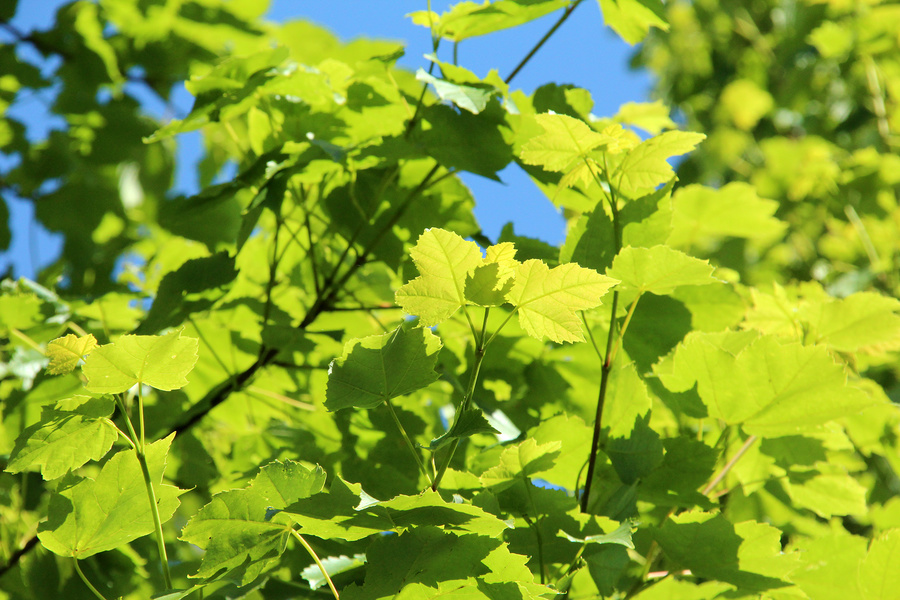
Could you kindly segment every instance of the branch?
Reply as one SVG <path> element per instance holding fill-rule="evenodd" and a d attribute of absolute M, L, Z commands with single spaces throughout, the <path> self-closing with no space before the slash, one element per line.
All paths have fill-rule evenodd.
<path fill-rule="evenodd" d="M 577 0 L 566 9 L 560 18 L 537 43 L 504 80 L 507 84 L 511 82 L 514 77 L 519 73 L 530 60 L 569 17 L 576 8 L 581 4 L 582 0 Z"/>

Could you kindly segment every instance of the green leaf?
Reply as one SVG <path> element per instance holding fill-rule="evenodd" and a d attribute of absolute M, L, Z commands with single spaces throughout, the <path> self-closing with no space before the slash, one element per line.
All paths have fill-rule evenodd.
<path fill-rule="evenodd" d="M 573 415 L 561 414 L 543 421 L 535 428 L 528 431 L 528 438 L 534 440 L 539 447 L 555 442 L 560 442 L 558 458 L 547 468 L 532 473 L 532 475 L 556 485 L 569 489 L 575 489 L 576 481 L 590 452 L 592 437 L 592 429 L 580 417 Z"/>
<path fill-rule="evenodd" d="M 626 485 L 634 484 L 651 472 L 663 462 L 663 444 L 658 433 L 649 426 L 650 414 L 642 416 L 637 416 L 630 431 L 625 435 L 610 437 L 607 442 L 605 450 L 621 482 Z"/>
<path fill-rule="evenodd" d="M 420 111 L 422 125 L 410 138 L 420 144 L 427 153 L 447 169 L 457 169 L 471 172 L 496 181 L 501 181 L 496 173 L 507 166 L 513 158 L 510 146 L 502 132 L 507 125 L 506 120 L 507 113 L 495 100 L 476 115 L 466 111 L 458 111 L 446 105 L 438 104 L 428 106 Z"/>
<path fill-rule="evenodd" d="M 634 549 L 634 544 L 632 540 L 632 533 L 636 525 L 629 521 L 620 524 L 614 531 L 607 533 L 587 536 L 583 539 L 572 536 L 562 530 L 557 533 L 558 537 L 563 537 L 571 542 L 586 544 L 615 544 L 623 546 L 627 548 Z"/>
<path fill-rule="evenodd" d="M 114 408 L 113 400 L 76 396 L 68 401 L 61 401 L 54 409 L 45 409 L 41 421 L 25 429 L 19 437 L 11 454 L 6 470 L 13 473 L 39 467 L 43 478 L 50 481 L 92 460 L 100 460 L 110 449 L 118 436 L 118 431 L 108 419 Z"/>
<path fill-rule="evenodd" d="M 823 346 L 802 346 L 796 343 L 782 344 L 772 336 L 762 336 L 756 339 L 754 332 L 707 334 L 693 332 L 676 349 L 671 366 L 656 371 L 666 387 L 674 392 L 688 391 L 696 382 L 699 393 L 711 416 L 730 424 L 739 424 L 747 434 L 776 437 L 802 432 L 842 416 L 854 414 L 876 402 L 860 390 L 848 385 L 845 373 Z"/>
<path fill-rule="evenodd" d="M 519 598 L 526 600 L 548 593 L 550 589 L 533 583 L 533 576 L 525 564 L 527 557 L 512 554 L 500 540 L 491 537 L 476 535 L 459 535 L 433 527 L 417 527 L 398 536 L 385 536 L 378 539 L 369 547 L 365 583 L 360 587 L 346 588 L 341 595 L 345 600 L 372 600 L 389 597 L 410 598 L 427 598 L 451 594 L 455 597 L 472 598 Z"/>
<path fill-rule="evenodd" d="M 550 470 L 555 463 L 563 444 L 559 440 L 540 445 L 532 438 L 505 448 L 501 454 L 499 464 L 485 471 L 480 477 L 481 482 L 486 488 L 490 488 L 495 492 L 500 491 L 510 486 L 520 479 L 526 479 L 540 472 Z"/>
<path fill-rule="evenodd" d="M 434 370 L 441 347 L 440 339 L 428 329 L 401 326 L 392 332 L 349 341 L 345 347 L 342 357 L 333 361 L 329 367 L 325 406 L 330 412 L 346 408 L 374 408 L 393 398 L 411 393 L 427 386 L 437 380 L 439 376 Z"/>
<path fill-rule="evenodd" d="M 516 250 L 516 256 L 519 261 L 534 259 L 540 260 L 552 267 L 558 264 L 559 249 L 542 240 L 530 237 L 517 235 L 512 222 L 507 222 L 503 227 L 499 239 L 500 245 L 509 244 L 513 244 Z"/>
<path fill-rule="evenodd" d="M 496 263 L 478 265 L 472 275 L 467 276 L 464 295 L 468 301 L 483 307 L 500 306 L 506 302 L 506 297 L 514 282 L 512 278 L 508 278 L 505 282 L 501 282 L 500 273 L 500 265 Z"/>
<path fill-rule="evenodd" d="M 809 509 L 824 518 L 851 515 L 860 517 L 866 514 L 867 509 L 866 500 L 867 490 L 842 467 L 825 463 L 807 471 L 790 472 L 788 478 L 781 480 L 794 505 Z"/>
<path fill-rule="evenodd" d="M 678 131 L 669 131 L 642 142 L 627 152 L 624 159 L 613 177 L 618 181 L 618 189 L 620 193 L 633 198 L 647 193 L 657 186 L 670 180 L 674 173 L 667 160 L 671 157 L 687 153 L 694 149 L 706 136 L 698 133 Z"/>
<path fill-rule="evenodd" d="M 810 336 L 841 352 L 856 352 L 879 353 L 900 348 L 900 300 L 882 295 L 875 292 L 859 292 L 842 299 L 827 298 L 811 299 L 801 304 L 796 317 L 809 324 Z"/>
<path fill-rule="evenodd" d="M 572 263 L 557 266 L 551 269 L 541 261 L 530 259 L 518 266 L 515 282 L 506 299 L 516 307 L 522 327 L 530 336 L 540 339 L 547 337 L 556 343 L 580 341 L 584 340 L 580 322 L 575 311 L 593 309 L 601 304 L 601 297 L 616 284 L 616 280 Z"/>
<path fill-rule="evenodd" d="M 717 189 L 696 185 L 690 185 L 679 188 L 672 197 L 672 230 L 667 243 L 677 248 L 704 247 L 717 238 L 730 237 L 767 240 L 777 238 L 783 234 L 787 225 L 774 216 L 778 206 L 777 201 L 760 198 L 753 186 L 739 182 L 733 182 Z"/>
<path fill-rule="evenodd" d="M 50 362 L 47 368 L 48 373 L 55 375 L 71 373 L 80 361 L 97 346 L 97 339 L 91 334 L 84 336 L 77 336 L 73 334 L 69 334 L 63 337 L 55 339 L 48 343 L 46 352 Z"/>
<path fill-rule="evenodd" d="M 485 109 L 490 98 L 496 93 L 496 89 L 486 84 L 478 87 L 471 85 L 464 85 L 437 78 L 429 74 L 424 69 L 419 68 L 416 73 L 416 79 L 432 85 L 440 98 L 445 101 L 451 102 L 460 108 L 474 114 L 478 114 Z"/>
<path fill-rule="evenodd" d="M 900 572 L 897 568 L 897 557 L 900 552 L 900 529 L 894 529 L 884 533 L 872 540 L 866 557 L 859 566 L 859 580 L 863 598 L 874 600 L 896 600 L 900 587 Z"/>
<path fill-rule="evenodd" d="M 116 342 L 97 347 L 86 360 L 82 370 L 88 380 L 85 388 L 90 392 L 112 394 L 125 392 L 136 384 L 145 384 L 160 390 L 175 390 L 188 384 L 186 376 L 193 368 L 198 358 L 198 340 L 194 338 L 182 338 L 180 330 L 161 336 L 123 335 Z"/>
<path fill-rule="evenodd" d="M 154 531 L 154 522 L 151 515 L 147 491 L 141 468 L 134 449 L 117 452 L 104 466 L 95 479 L 88 478 L 64 480 L 59 492 L 52 496 L 48 510 L 48 519 L 38 527 L 38 537 L 45 548 L 57 554 L 82 559 L 104 551 L 111 550 Z M 184 491 L 162 483 L 168 449 L 175 435 L 171 435 L 145 447 L 146 458 L 151 480 L 154 486 L 161 522 L 167 522 L 180 504 L 178 498 Z"/>
<path fill-rule="evenodd" d="M 480 249 L 474 242 L 467 241 L 454 233 L 434 228 L 425 230 L 409 253 L 421 275 L 400 288 L 395 295 L 396 301 L 406 313 L 419 317 L 421 325 L 428 327 L 438 324 L 448 318 L 466 303 L 465 292 L 466 279 L 483 261 Z"/>
<path fill-rule="evenodd" d="M 639 495 L 640 500 L 647 500 L 661 506 L 676 506 L 688 508 L 699 506 L 706 509 L 711 508 L 709 500 L 698 491 L 712 477 L 718 457 L 717 451 L 702 442 L 684 437 L 664 439 L 665 456 L 661 465 L 642 479 Z"/>
<path fill-rule="evenodd" d="M 293 522 L 301 526 L 303 534 L 313 535 L 321 539 L 358 540 L 387 531 L 399 531 L 412 527 L 441 526 L 450 531 L 467 532 L 496 537 L 510 527 L 507 523 L 469 502 L 446 502 L 440 494 L 429 489 L 415 496 L 400 495 L 387 501 L 377 501 L 364 492 L 359 484 L 350 484 L 337 477 L 331 484 L 330 490 L 293 503 L 284 512 Z"/>
<path fill-rule="evenodd" d="M 814 46 L 823 58 L 836 58 L 844 56 L 853 48 L 855 35 L 851 24 L 844 22 L 827 20 L 823 22 L 807 36 L 807 41 Z"/>
<path fill-rule="evenodd" d="M 115 84 L 120 84 L 124 82 L 124 78 L 118 66 L 118 61 L 114 47 L 104 38 L 103 24 L 101 22 L 99 14 L 99 7 L 93 3 L 78 3 L 74 25 L 75 30 L 83 37 L 85 46 L 95 53 L 103 63 L 111 82 Z"/>
<path fill-rule="evenodd" d="M 674 129 L 677 125 L 670 119 L 670 109 L 661 101 L 651 102 L 627 102 L 621 106 L 613 119 L 617 122 L 638 127 L 653 135 L 657 135 L 665 129 Z"/>
<path fill-rule="evenodd" d="M 861 589 L 860 566 L 866 557 L 867 545 L 866 538 L 851 535 L 844 530 L 836 530 L 820 537 L 798 539 L 797 549 L 803 553 L 804 559 L 803 564 L 791 574 L 791 580 L 801 588 L 809 597 L 824 600 L 845 600 L 849 598 L 861 598 L 878 597 L 864 594 Z"/>
<path fill-rule="evenodd" d="M 454 440 L 468 437 L 478 434 L 498 434 L 499 432 L 489 423 L 480 409 L 467 409 L 454 423 L 452 428 L 437 438 L 433 439 L 427 448 L 432 451 L 439 449 Z"/>
<path fill-rule="evenodd" d="M 786 587 L 790 585 L 783 579 L 800 563 L 796 554 L 787 554 L 782 551 L 780 539 L 781 532 L 771 526 L 751 521 L 733 524 L 720 515 L 698 512 L 690 512 L 673 516 L 654 532 L 654 537 L 668 557 L 680 565 L 690 569 L 695 576 L 730 583 L 745 591 L 758 592 Z"/>
<path fill-rule="evenodd" d="M 666 246 L 658 245 L 651 248 L 639 248 L 625 247 L 617 254 L 610 269 L 606 270 L 608 275 L 620 280 L 619 289 L 623 291 L 634 290 L 641 294 L 648 292 L 659 295 L 670 294 L 679 286 L 712 284 L 716 281 L 712 276 L 713 268 L 708 261 L 691 257 L 679 251 Z"/>
<path fill-rule="evenodd" d="M 771 112 L 775 105 L 772 95 L 767 91 L 759 87 L 754 81 L 747 79 L 738 79 L 728 83 L 722 91 L 719 101 L 719 108 L 722 113 L 727 114 L 737 128 L 746 131 L 752 130 L 762 118 Z"/>
<path fill-rule="evenodd" d="M 414 24 L 431 28 L 435 35 L 449 39 L 455 42 L 511 28 L 541 17 L 568 4 L 568 0 L 496 0 L 481 4 L 469 1 L 458 2 L 442 15 L 426 11 L 418 11 L 408 14 Z"/>
<path fill-rule="evenodd" d="M 322 558 L 321 562 L 327 574 L 331 577 L 354 570 L 365 565 L 367 558 L 365 554 L 356 554 L 351 557 L 345 555 L 337 556 L 330 556 Z M 301 576 L 309 583 L 311 589 L 315 590 L 327 584 L 326 579 L 318 565 L 312 564 L 307 567 L 301 572 Z"/>
<path fill-rule="evenodd" d="M 251 582 L 275 562 L 284 550 L 291 527 L 291 520 L 278 512 L 292 503 L 320 492 L 325 482 L 325 473 L 320 467 L 310 468 L 293 461 L 280 462 L 276 461 L 263 467 L 246 488 L 219 493 L 193 517 L 183 529 L 180 539 L 196 545 L 205 550 L 200 568 L 193 577 L 210 578 L 217 575 L 237 579 L 243 585 Z"/>
<path fill-rule="evenodd" d="M 560 263 L 567 263 L 572 262 L 603 273 L 611 264 L 615 254 L 615 246 L 612 220 L 601 205 L 592 211 L 582 215 L 568 231 L 565 242 L 560 250 Z"/>
<path fill-rule="evenodd" d="M 665 18 L 665 8 L 661 0 L 598 0 L 603 16 L 605 24 L 609 26 L 627 42 L 632 45 L 642 41 L 647 35 L 652 26 L 668 32 L 669 26 Z"/>
<path fill-rule="evenodd" d="M 136 331 L 140 333 L 152 333 L 181 324 L 195 313 L 207 310 L 212 307 L 217 296 L 224 295 L 224 290 L 217 294 L 211 294 L 207 291 L 227 286 L 236 279 L 235 259 L 223 251 L 215 255 L 187 260 L 174 271 L 165 274 L 161 281 L 154 300 L 146 317 Z"/>
<path fill-rule="evenodd" d="M 578 166 L 590 157 L 592 151 L 615 141 L 612 137 L 595 131 L 581 120 L 561 114 L 537 114 L 533 118 L 545 132 L 532 138 L 524 144 L 519 156 L 525 164 L 540 166 L 547 170 L 565 173 Z"/>

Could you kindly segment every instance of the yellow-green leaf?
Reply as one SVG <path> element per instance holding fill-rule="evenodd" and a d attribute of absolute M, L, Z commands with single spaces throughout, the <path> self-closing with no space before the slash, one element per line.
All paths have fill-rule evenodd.
<path fill-rule="evenodd" d="M 91 352 L 82 369 L 88 380 L 85 389 L 97 393 L 121 393 L 140 383 L 162 390 L 179 389 L 188 383 L 186 376 L 192 369 L 198 358 L 198 340 L 194 338 L 182 338 L 180 330 L 163 336 L 124 335 L 115 342 L 98 347 Z"/>
<path fill-rule="evenodd" d="M 551 269 L 540 260 L 532 259 L 519 265 L 514 284 L 506 299 L 517 308 L 520 324 L 529 335 L 538 339 L 546 337 L 555 342 L 566 342 L 583 341 L 582 325 L 575 311 L 590 309 L 600 305 L 602 296 L 619 281 L 573 263 L 564 264 Z"/>
<path fill-rule="evenodd" d="M 466 303 L 464 290 L 466 279 L 483 261 L 480 249 L 475 243 L 465 240 L 457 234 L 437 228 L 425 230 L 419 238 L 416 244 L 410 251 L 410 255 L 421 275 L 400 288 L 396 293 L 396 301 L 407 314 L 418 316 L 422 325 L 431 327 L 438 324 L 449 317 Z"/>
<path fill-rule="evenodd" d="M 46 352 L 50 362 L 47 368 L 48 373 L 54 375 L 67 374 L 73 371 L 79 362 L 97 346 L 97 340 L 91 333 L 84 336 L 77 336 L 73 334 L 69 334 L 63 337 L 55 339 L 48 343 Z"/>
<path fill-rule="evenodd" d="M 640 293 L 648 292 L 659 295 L 669 294 L 679 286 L 712 284 L 716 281 L 712 276 L 713 268 L 708 261 L 695 258 L 666 246 L 658 245 L 651 248 L 639 248 L 625 247 L 616 256 L 611 267 L 607 271 L 608 275 L 621 281 L 620 290 L 634 290 Z"/>
<path fill-rule="evenodd" d="M 591 151 L 615 141 L 613 137 L 595 131 L 582 121 L 562 114 L 549 113 L 534 115 L 534 119 L 545 132 L 532 138 L 523 145 L 520 157 L 526 164 L 537 165 L 549 171 L 566 172 L 577 166 L 590 155 Z"/>
<path fill-rule="evenodd" d="M 687 153 L 695 148 L 706 136 L 699 133 L 679 131 L 668 131 L 643 142 L 629 150 L 616 173 L 619 191 L 629 197 L 633 198 L 648 192 L 657 186 L 671 179 L 675 173 L 667 160 L 672 157 Z"/>

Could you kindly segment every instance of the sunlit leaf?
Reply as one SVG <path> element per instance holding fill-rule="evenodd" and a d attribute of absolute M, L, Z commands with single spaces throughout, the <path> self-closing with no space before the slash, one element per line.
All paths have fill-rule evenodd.
<path fill-rule="evenodd" d="M 55 339 L 48 343 L 46 352 L 50 362 L 48 366 L 48 373 L 56 375 L 71 373 L 77 365 L 97 344 L 97 340 L 93 335 L 79 336 L 69 334 L 63 337 Z"/>
<path fill-rule="evenodd" d="M 45 548 L 57 554 L 82 559 L 100 552 L 111 550 L 154 531 L 154 521 L 150 511 L 148 494 L 140 465 L 134 450 L 124 450 L 115 454 L 103 467 L 95 479 L 87 478 L 65 481 L 65 486 L 51 498 L 48 510 L 48 519 L 38 527 L 38 536 Z M 149 445 L 145 449 L 150 478 L 154 486 L 160 519 L 164 523 L 170 519 L 180 503 L 177 497 L 186 491 L 162 482 L 168 450 L 173 438 L 175 434 Z"/>
<path fill-rule="evenodd" d="M 631 197 L 644 194 L 661 184 L 670 180 L 674 174 L 671 165 L 667 162 L 669 158 L 687 153 L 695 148 L 706 136 L 699 133 L 676 131 L 668 131 L 645 141 L 628 151 L 614 177 L 621 193 Z"/>
<path fill-rule="evenodd" d="M 659 245 L 651 248 L 639 248 L 625 247 L 616 256 L 611 267 L 607 272 L 609 276 L 620 280 L 619 289 L 624 290 L 634 290 L 641 294 L 647 292 L 659 295 L 669 294 L 679 286 L 712 284 L 716 281 L 712 276 L 713 268 L 708 261 L 697 259 L 666 246 Z"/>
<path fill-rule="evenodd" d="M 115 342 L 98 347 L 91 352 L 82 369 L 88 380 L 85 389 L 98 393 L 123 393 L 139 382 L 164 391 L 180 388 L 188 383 L 186 376 L 193 368 L 198 358 L 198 340 L 194 338 L 182 338 L 180 330 L 161 336 L 124 335 Z"/>
<path fill-rule="evenodd" d="M 772 526 L 751 521 L 733 524 L 720 515 L 698 512 L 693 512 L 673 516 L 654 532 L 654 537 L 668 557 L 683 567 L 689 568 L 696 576 L 728 582 L 744 590 L 760 592 L 789 586 L 784 579 L 800 563 L 797 554 L 783 552 L 780 540 L 781 532 Z"/>
<path fill-rule="evenodd" d="M 665 17 L 665 8 L 661 0 L 598 0 L 603 14 L 604 22 L 620 35 L 627 42 L 633 45 L 643 40 L 652 26 L 667 32 L 669 27 Z"/>
<path fill-rule="evenodd" d="M 896 568 L 896 557 L 900 551 L 900 529 L 894 529 L 880 535 L 872 541 L 867 555 L 859 567 L 859 584 L 865 598 L 875 600 L 889 600 L 897 597 L 897 591 L 900 587 L 900 573 Z"/>
<path fill-rule="evenodd" d="M 422 11 L 413 12 L 409 16 L 415 24 L 431 28 L 436 35 L 447 38 L 456 42 L 513 27 L 541 17 L 568 4 L 570 0 L 497 0 L 481 3 L 466 1 L 456 3 L 446 12 L 440 15 L 434 12 Z"/>
<path fill-rule="evenodd" d="M 118 435 L 118 431 L 108 419 L 114 408 L 113 400 L 76 396 L 69 402 L 62 402 L 52 409 L 45 409 L 40 422 L 34 424 L 23 431 L 10 455 L 7 471 L 18 472 L 39 467 L 44 478 L 50 480 L 61 476 L 70 470 L 75 469 L 92 460 L 99 460 L 110 450 Z"/>
<path fill-rule="evenodd" d="M 778 202 L 760 198 L 754 188 L 744 183 L 732 182 L 718 189 L 692 185 L 679 188 L 672 197 L 672 231 L 667 244 L 679 248 L 702 245 L 712 239 L 728 236 L 755 239 L 773 239 L 782 234 L 786 225 L 773 216 L 778 207 Z"/>
<path fill-rule="evenodd" d="M 530 259 L 518 266 L 515 282 L 506 299 L 517 308 L 520 323 L 528 334 L 539 339 L 546 337 L 555 342 L 566 342 L 583 341 L 582 325 L 575 311 L 593 308 L 601 304 L 601 297 L 618 281 L 572 263 L 561 265 L 551 269 L 541 261 Z"/>
<path fill-rule="evenodd" d="M 460 84 L 440 79 L 429 74 L 425 70 L 420 68 L 416 73 L 416 78 L 420 81 L 431 84 L 441 99 L 451 102 L 460 108 L 476 114 L 484 110 L 489 100 L 497 92 L 493 87 L 485 85 L 479 87 Z"/>
<path fill-rule="evenodd" d="M 796 343 L 783 344 L 772 336 L 756 337 L 753 332 L 719 334 L 690 334 L 675 351 L 671 372 L 658 371 L 663 382 L 671 391 L 686 391 L 696 383 L 699 393 L 711 416 L 730 424 L 738 424 L 749 434 L 777 437 L 810 429 L 842 416 L 854 414 L 877 402 L 861 390 L 848 385 L 846 375 L 823 346 L 802 346 Z"/>
<path fill-rule="evenodd" d="M 246 488 L 219 493 L 192 518 L 182 531 L 181 539 L 196 545 L 205 550 L 202 563 L 194 577 L 210 577 L 224 570 L 225 575 L 237 571 L 232 577 L 243 583 L 249 583 L 278 559 L 285 546 L 291 527 L 291 521 L 277 512 L 298 500 L 320 492 L 325 482 L 325 472 L 319 467 L 311 468 L 292 461 L 270 463 L 263 467 Z"/>
<path fill-rule="evenodd" d="M 396 300 L 406 313 L 419 317 L 421 325 L 433 326 L 448 318 L 466 303 L 465 292 L 466 277 L 472 274 L 476 267 L 483 263 L 481 252 L 476 243 L 465 240 L 457 234 L 439 229 L 428 229 L 420 236 L 416 244 L 410 251 L 410 255 L 418 270 L 420 275 L 399 289 L 396 294 Z"/>
<path fill-rule="evenodd" d="M 595 131 L 582 121 L 562 114 L 539 114 L 532 117 L 543 128 L 544 132 L 525 143 L 520 154 L 521 159 L 527 164 L 540 166 L 547 170 L 561 172 L 565 172 L 575 167 L 588 158 L 593 150 L 615 141 L 609 136 Z"/>

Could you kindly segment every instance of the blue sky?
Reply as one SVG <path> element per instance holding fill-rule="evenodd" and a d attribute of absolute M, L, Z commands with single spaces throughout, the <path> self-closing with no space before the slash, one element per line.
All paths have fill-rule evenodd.
<path fill-rule="evenodd" d="M 624 102 L 647 100 L 652 81 L 649 75 L 627 68 L 633 49 L 604 25 L 597 2 L 584 2 L 515 79 L 512 86 L 530 93 L 545 82 L 570 83 L 590 90 L 595 101 L 594 114 L 601 116 L 613 115 Z M 428 29 L 413 25 L 405 14 L 426 8 L 426 0 L 272 0 L 267 18 L 277 22 L 305 18 L 329 28 L 344 41 L 364 36 L 405 42 L 407 54 L 398 62 L 412 71 L 429 63 L 422 56 L 431 52 Z M 469 174 L 461 176 L 476 197 L 476 217 L 489 237 L 496 238 L 505 222 L 513 221 L 517 233 L 543 239 L 553 244 L 561 243 L 565 235 L 563 217 L 522 172 L 514 164 L 500 173 L 502 184 Z M 527 25 L 461 43 L 459 49 L 459 63 L 482 76 L 495 67 L 505 77 L 559 17 L 557 12 Z M 33 219 L 29 202 L 6 198 L 11 212 L 12 246 L 0 256 L 0 273 L 12 263 L 15 276 L 34 278 L 36 270 L 54 260 L 61 248 L 60 236 L 46 233 Z M 50 28 L 56 8 L 68 2 L 61 0 L 20 0 L 18 12 L 12 22 L 21 31 Z M 49 128 L 62 126 L 61 120 L 48 119 L 42 99 L 33 97 L 10 108 L 11 113 L 26 123 L 31 139 L 42 139 Z M 180 139 L 180 153 L 174 189 L 183 194 L 197 191 L 192 169 L 200 154 L 198 133 Z M 192 98 L 182 87 L 175 97 L 175 116 L 182 117 L 190 110 Z M 144 101 L 147 112 L 160 118 L 165 107 L 148 99 Z M 432 9 L 440 12 L 456 2 L 432 1 Z M 0 177 L 11 162 L 0 155 Z M 22 59 L 34 61 L 36 55 L 23 55 Z M 8 42 L 8 35 L 0 34 L 0 41 Z"/>

